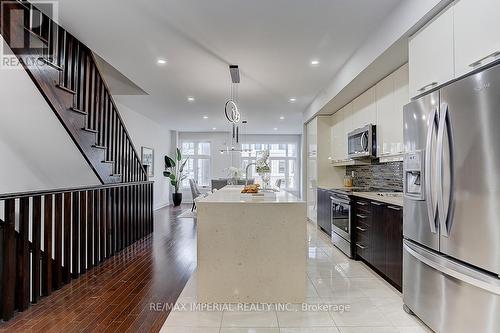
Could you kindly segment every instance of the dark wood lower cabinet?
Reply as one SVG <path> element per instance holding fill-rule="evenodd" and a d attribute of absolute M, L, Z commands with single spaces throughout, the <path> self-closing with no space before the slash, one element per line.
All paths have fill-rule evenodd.
<path fill-rule="evenodd" d="M 403 245 L 403 233 L 402 229 L 403 223 L 403 211 L 402 207 L 388 205 L 384 211 L 385 229 L 385 238 L 386 244 L 385 248 L 386 260 L 386 269 L 385 273 L 389 279 L 393 281 L 397 285 L 402 287 L 402 267 Z"/>
<path fill-rule="evenodd" d="M 330 236 L 332 232 L 331 219 L 331 208 L 330 191 L 325 189 L 319 188 L 317 190 L 317 223 L 320 228 L 326 233 Z"/>
<path fill-rule="evenodd" d="M 385 203 L 374 201 L 368 201 L 364 199 L 358 199 L 355 204 L 356 246 L 356 258 L 363 260 L 367 263 L 392 284 L 400 290 L 402 286 L 402 261 L 403 241 L 402 226 L 403 222 L 402 207 L 391 205 Z"/>
<path fill-rule="evenodd" d="M 386 273 L 386 250 L 385 233 L 386 225 L 384 217 L 385 205 L 381 203 L 375 202 L 371 202 L 372 214 L 372 236 L 371 240 L 372 256 L 372 260 L 371 264 L 384 274 Z"/>

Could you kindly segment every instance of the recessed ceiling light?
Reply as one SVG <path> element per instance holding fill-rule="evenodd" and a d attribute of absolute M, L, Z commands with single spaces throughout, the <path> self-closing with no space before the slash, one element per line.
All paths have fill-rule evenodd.
<path fill-rule="evenodd" d="M 277 131 L 279 129 L 275 127 L 275 128 L 272 129 L 275 131 Z"/>
<path fill-rule="evenodd" d="M 286 118 L 284 116 L 279 116 L 281 117 L 278 119 L 283 120 Z"/>
<path fill-rule="evenodd" d="M 194 102 L 195 100 L 195 98 L 191 96 L 190 96 L 186 99 L 190 102 Z"/>
<path fill-rule="evenodd" d="M 157 62 L 158 64 L 163 65 L 167 64 L 167 60 L 165 59 L 158 59 Z"/>
<path fill-rule="evenodd" d="M 204 117 L 203 115 L 203 119 L 208 119 L 208 116 L 205 115 Z"/>
<path fill-rule="evenodd" d="M 293 103 L 296 102 L 297 99 L 294 97 L 293 97 L 289 99 L 289 102 Z"/>
<path fill-rule="evenodd" d="M 315 66 L 319 65 L 320 61 L 318 60 L 313 60 L 309 63 L 314 66 Z"/>
<path fill-rule="evenodd" d="M 211 129 L 215 131 L 216 129 L 216 127 L 214 127 Z"/>

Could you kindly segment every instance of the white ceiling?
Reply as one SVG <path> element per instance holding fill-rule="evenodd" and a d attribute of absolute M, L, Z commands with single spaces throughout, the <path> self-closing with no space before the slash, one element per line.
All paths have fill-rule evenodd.
<path fill-rule="evenodd" d="M 117 96 L 118 101 L 176 130 L 195 131 L 226 130 L 228 126 L 223 115 L 223 107 L 231 92 L 228 64 L 239 64 L 242 77 L 239 87 L 239 97 L 243 118 L 248 120 L 248 132 L 259 134 L 273 133 L 294 134 L 302 132 L 302 113 L 353 53 L 370 35 L 402 0 L 157 0 L 59 0 L 59 17 L 60 23 L 131 80 L 147 92 L 148 96 Z M 168 59 L 168 64 L 160 67 L 157 63 L 158 58 Z M 310 65 L 312 59 L 320 59 L 320 65 L 315 67 Z M 194 96 L 196 100 L 192 104 L 187 101 L 187 96 Z M 297 103 L 289 103 L 289 97 L 297 97 Z"/>

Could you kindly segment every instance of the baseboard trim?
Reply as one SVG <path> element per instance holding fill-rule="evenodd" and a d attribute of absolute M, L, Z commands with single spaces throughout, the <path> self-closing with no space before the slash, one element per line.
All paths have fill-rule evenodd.
<path fill-rule="evenodd" d="M 155 211 L 160 210 L 160 209 L 173 205 L 170 203 L 166 203 L 168 204 L 164 204 L 153 209 Z"/>

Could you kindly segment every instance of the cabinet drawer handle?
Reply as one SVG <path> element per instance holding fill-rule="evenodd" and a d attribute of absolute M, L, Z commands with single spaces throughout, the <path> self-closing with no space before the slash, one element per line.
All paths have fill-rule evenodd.
<path fill-rule="evenodd" d="M 402 210 L 401 209 L 400 207 L 391 206 L 387 206 L 387 208 L 398 211 Z"/>
<path fill-rule="evenodd" d="M 419 92 L 423 92 L 428 88 L 436 86 L 439 83 L 437 82 L 433 82 L 431 83 L 426 85 L 419 89 L 418 90 Z"/>
<path fill-rule="evenodd" d="M 359 247 L 359 248 L 364 250 L 365 248 L 366 250 L 366 246 L 361 245 L 357 243 L 356 242 L 356 246 Z"/>
<path fill-rule="evenodd" d="M 473 68 L 478 66 L 482 64 L 484 60 L 488 59 L 489 58 L 495 58 L 500 55 L 500 51 L 496 51 L 492 53 L 470 64 L 470 65 L 468 66 Z"/>
<path fill-rule="evenodd" d="M 366 229 L 358 226 L 356 227 L 358 231 L 359 230 L 362 232 L 364 232 L 368 230 Z"/>
<path fill-rule="evenodd" d="M 368 217 L 366 215 L 358 214 L 357 213 L 357 217 L 362 218 L 360 219 L 365 219 Z"/>
<path fill-rule="evenodd" d="M 368 204 L 365 202 L 357 202 L 357 204 L 362 206 L 366 206 Z"/>
<path fill-rule="evenodd" d="M 382 206 L 384 204 L 377 202 L 373 202 L 372 200 L 371 204 L 378 206 Z"/>

